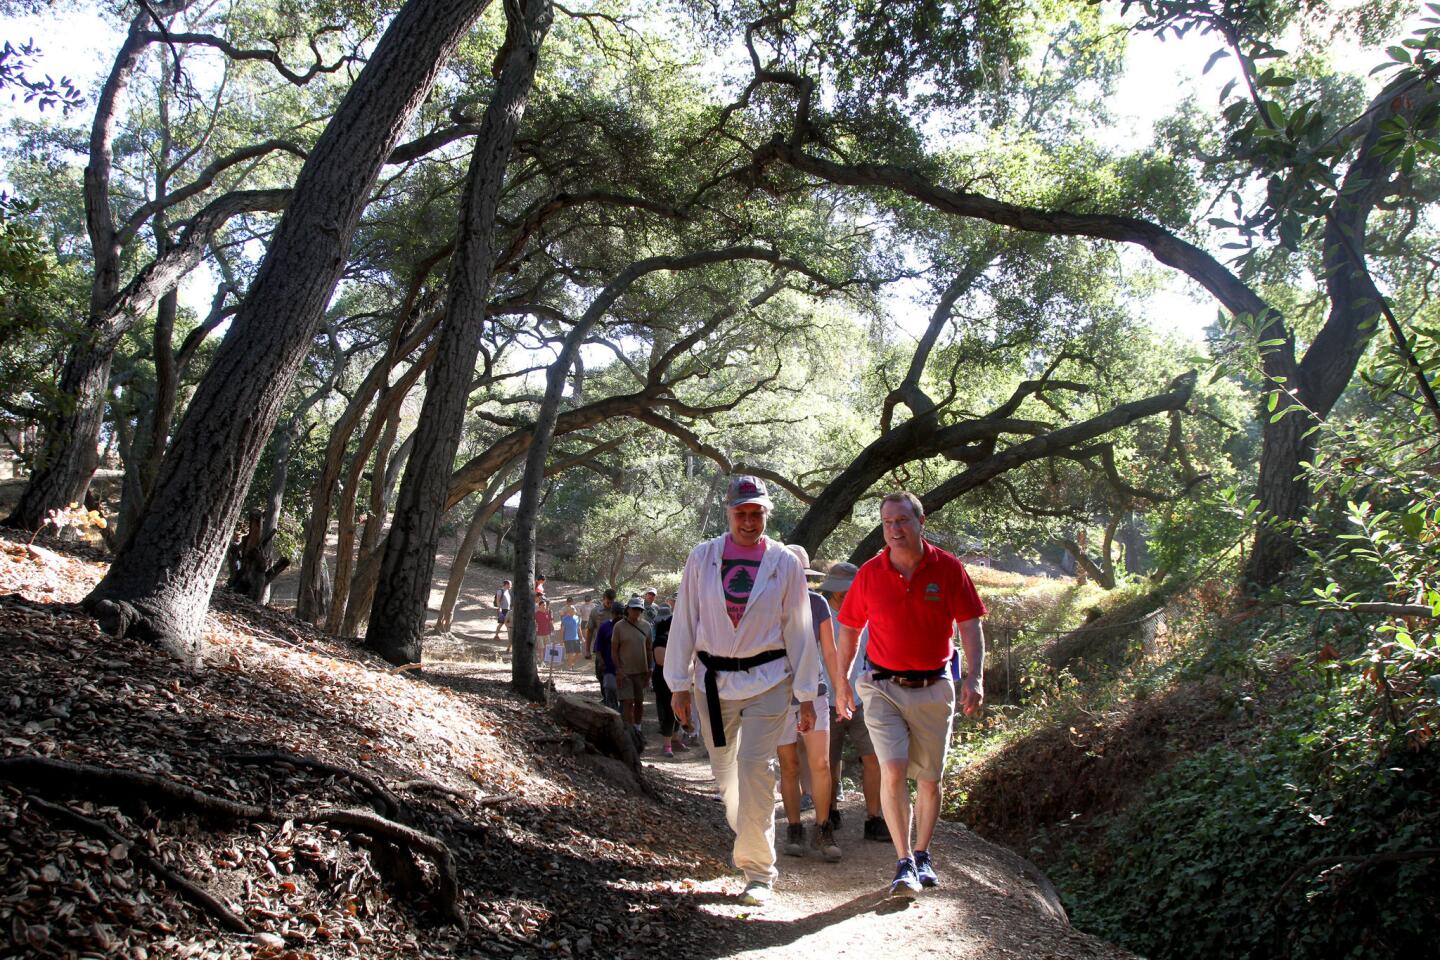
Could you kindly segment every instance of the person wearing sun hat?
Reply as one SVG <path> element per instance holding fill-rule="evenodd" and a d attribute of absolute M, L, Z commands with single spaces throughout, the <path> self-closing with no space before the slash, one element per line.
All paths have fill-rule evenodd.
<path fill-rule="evenodd" d="M 644 602 L 640 597 L 633 597 L 626 603 L 624 616 L 612 629 L 612 649 L 616 664 L 617 685 L 622 718 L 631 725 L 638 739 L 643 718 L 645 691 L 650 685 L 653 634 L 651 625 L 643 618 Z"/>
<path fill-rule="evenodd" d="M 735 838 L 731 859 L 747 880 L 740 902 L 755 906 L 768 901 L 777 874 L 773 804 L 776 783 L 771 764 L 790 713 L 791 695 L 799 702 L 797 728 L 802 734 L 814 727 L 819 678 L 819 659 L 813 631 L 803 563 L 781 543 L 765 536 L 765 526 L 773 506 L 763 481 L 753 476 L 732 476 L 725 494 L 729 532 L 695 546 L 685 564 L 670 627 L 664 673 L 677 717 L 688 717 L 696 690 L 703 697 L 699 711 L 701 730 Z"/>
<path fill-rule="evenodd" d="M 843 854 L 834 836 L 835 824 L 831 806 L 830 727 L 829 677 L 839 662 L 831 632 L 821 632 L 829 619 L 829 607 L 820 593 L 809 589 L 807 596 L 811 613 L 812 628 L 820 657 L 821 679 L 818 696 L 814 702 L 815 724 L 809 731 L 801 733 L 798 727 L 799 702 L 792 699 L 791 716 L 777 746 L 777 758 L 780 764 L 782 801 L 787 823 L 783 852 L 790 856 L 803 856 L 806 846 L 802 815 L 802 765 L 809 770 L 815 813 L 815 828 L 809 845 L 818 851 L 828 862 L 838 862 Z M 823 573 L 810 569 L 809 553 L 800 544 L 790 544 L 786 547 L 795 555 L 805 569 L 806 577 L 823 578 Z M 800 746 L 804 746 L 803 765 Z"/>

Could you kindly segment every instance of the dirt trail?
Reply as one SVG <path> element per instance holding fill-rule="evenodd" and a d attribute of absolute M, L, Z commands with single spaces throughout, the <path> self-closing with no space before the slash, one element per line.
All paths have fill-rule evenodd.
<path fill-rule="evenodd" d="M 928 957 L 1045 960 L 1068 958 L 1128 958 L 1134 955 L 1070 927 L 1045 876 L 1013 852 L 985 841 L 959 824 L 941 822 L 931 850 L 943 884 L 910 902 L 887 896 L 895 860 L 891 844 L 862 840 L 864 805 L 858 793 L 847 795 L 841 806 L 843 825 L 837 836 L 845 856 L 839 864 L 829 864 L 813 855 L 802 858 L 781 857 L 775 899 L 761 909 L 740 907 L 733 899 L 743 885 L 738 874 L 699 880 L 694 894 L 712 916 L 734 920 L 733 935 L 699 956 L 774 960 L 809 955 L 826 958 L 879 958 L 887 948 L 902 947 L 906 958 Z M 509 665 L 503 641 L 494 641 L 495 619 L 486 602 L 471 602 L 458 609 L 455 626 L 448 636 L 427 638 L 426 669 L 496 679 L 508 677 Z M 666 759 L 660 752 L 653 702 L 647 704 L 645 764 L 651 771 L 690 791 L 698 789 L 715 797 L 714 817 L 723 826 L 723 814 L 703 745 Z M 577 668 L 545 668 L 557 691 L 599 695 L 590 664 L 583 660 Z M 464 593 L 472 597 L 488 597 L 504 573 L 472 566 Z M 551 582 L 552 597 L 581 592 L 581 587 Z M 785 819 L 777 797 L 777 833 L 783 836 Z M 803 815 L 808 832 L 813 813 Z"/>

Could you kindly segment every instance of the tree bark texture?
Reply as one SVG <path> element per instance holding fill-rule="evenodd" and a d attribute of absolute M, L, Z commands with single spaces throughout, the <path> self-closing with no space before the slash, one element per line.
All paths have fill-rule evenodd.
<path fill-rule="evenodd" d="M 499 491 L 499 485 L 507 471 L 500 471 L 493 477 L 472 517 L 465 534 L 453 557 L 447 576 L 446 588 L 434 626 L 435 633 L 448 632 L 453 622 L 453 613 L 467 569 L 487 523 L 500 509 L 508 498 L 520 490 L 518 481 Z"/>
<path fill-rule="evenodd" d="M 102 423 L 113 349 L 87 342 L 75 346 L 68 352 L 60 381 L 60 399 L 44 427 L 44 441 L 36 469 L 29 479 L 16 506 L 4 521 L 6 525 L 30 531 L 38 530 L 46 521 L 49 512 L 83 500 L 98 462 L 98 440 Z"/>
<path fill-rule="evenodd" d="M 279 225 L 250 289 L 177 431 L 148 507 L 135 533 L 85 603 L 106 629 L 154 641 L 185 658 L 194 660 L 208 600 L 261 452 L 277 421 L 282 404 L 316 333 L 346 259 L 351 237 L 378 173 L 413 112 L 427 95 L 443 63 L 486 4 L 486 0 L 409 0 L 396 16 L 307 159 L 296 182 L 293 201 Z"/>
<path fill-rule="evenodd" d="M 525 112 L 541 46 L 553 16 L 549 0 L 506 0 L 507 28 L 497 86 L 483 118 L 470 165 L 467 187 L 461 210 L 459 236 L 452 262 L 446 315 L 438 335 L 439 351 L 427 377 L 427 392 L 382 559 L 380 577 L 366 635 L 366 644 L 392 663 L 403 664 L 421 661 L 429 593 L 448 484 L 463 427 L 465 409 L 483 328 L 496 255 L 495 227 L 500 195 L 514 140 Z"/>

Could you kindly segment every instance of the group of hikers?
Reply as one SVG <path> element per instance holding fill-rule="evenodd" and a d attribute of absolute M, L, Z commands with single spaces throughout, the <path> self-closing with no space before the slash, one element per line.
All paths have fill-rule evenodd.
<path fill-rule="evenodd" d="M 657 603 L 658 591 L 650 587 L 620 602 L 612 588 L 598 602 L 562 600 L 560 644 L 549 642 L 555 627 L 541 577 L 536 577 L 537 642 L 570 666 L 591 657 L 604 702 L 619 712 L 643 750 L 641 726 L 647 689 L 654 692 L 664 756 L 703 740 L 734 837 L 732 862 L 746 877 L 740 902 L 756 906 L 769 900 L 778 871 L 774 813 L 775 759 L 786 822 L 783 853 L 803 857 L 808 846 L 833 863 L 843 858 L 837 839 L 842 759 L 847 739 L 860 759 L 865 807 L 864 838 L 893 843 L 898 858 L 890 893 L 911 898 L 940 882 L 929 848 L 940 810 L 940 785 L 957 702 L 968 716 L 983 706 L 983 604 L 960 560 L 923 539 L 924 509 L 916 495 L 901 491 L 883 496 L 880 506 L 885 548 L 860 566 L 840 561 L 816 571 L 804 547 L 779 543 L 764 534 L 773 504 L 761 478 L 735 475 L 726 490 L 728 531 L 693 548 L 672 603 Z M 501 629 L 509 615 L 511 586 L 507 580 L 496 596 Z M 810 801 L 815 819 L 808 845 L 801 815 Z"/>

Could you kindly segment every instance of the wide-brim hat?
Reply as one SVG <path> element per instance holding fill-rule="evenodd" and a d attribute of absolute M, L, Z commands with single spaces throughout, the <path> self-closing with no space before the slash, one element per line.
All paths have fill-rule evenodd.
<path fill-rule="evenodd" d="M 637 596 L 629 599 L 625 606 L 625 609 L 638 609 L 643 611 L 646 605 L 643 600 L 643 599 Z"/>
<path fill-rule="evenodd" d="M 800 560 L 804 573 L 807 578 L 821 578 L 825 576 L 823 572 L 811 568 L 810 559 L 806 548 L 798 544 L 787 544 L 786 549 L 788 550 Z"/>
<path fill-rule="evenodd" d="M 858 572 L 858 566 L 842 561 L 832 565 L 818 589 L 823 592 L 832 592 L 849 591 Z"/>

